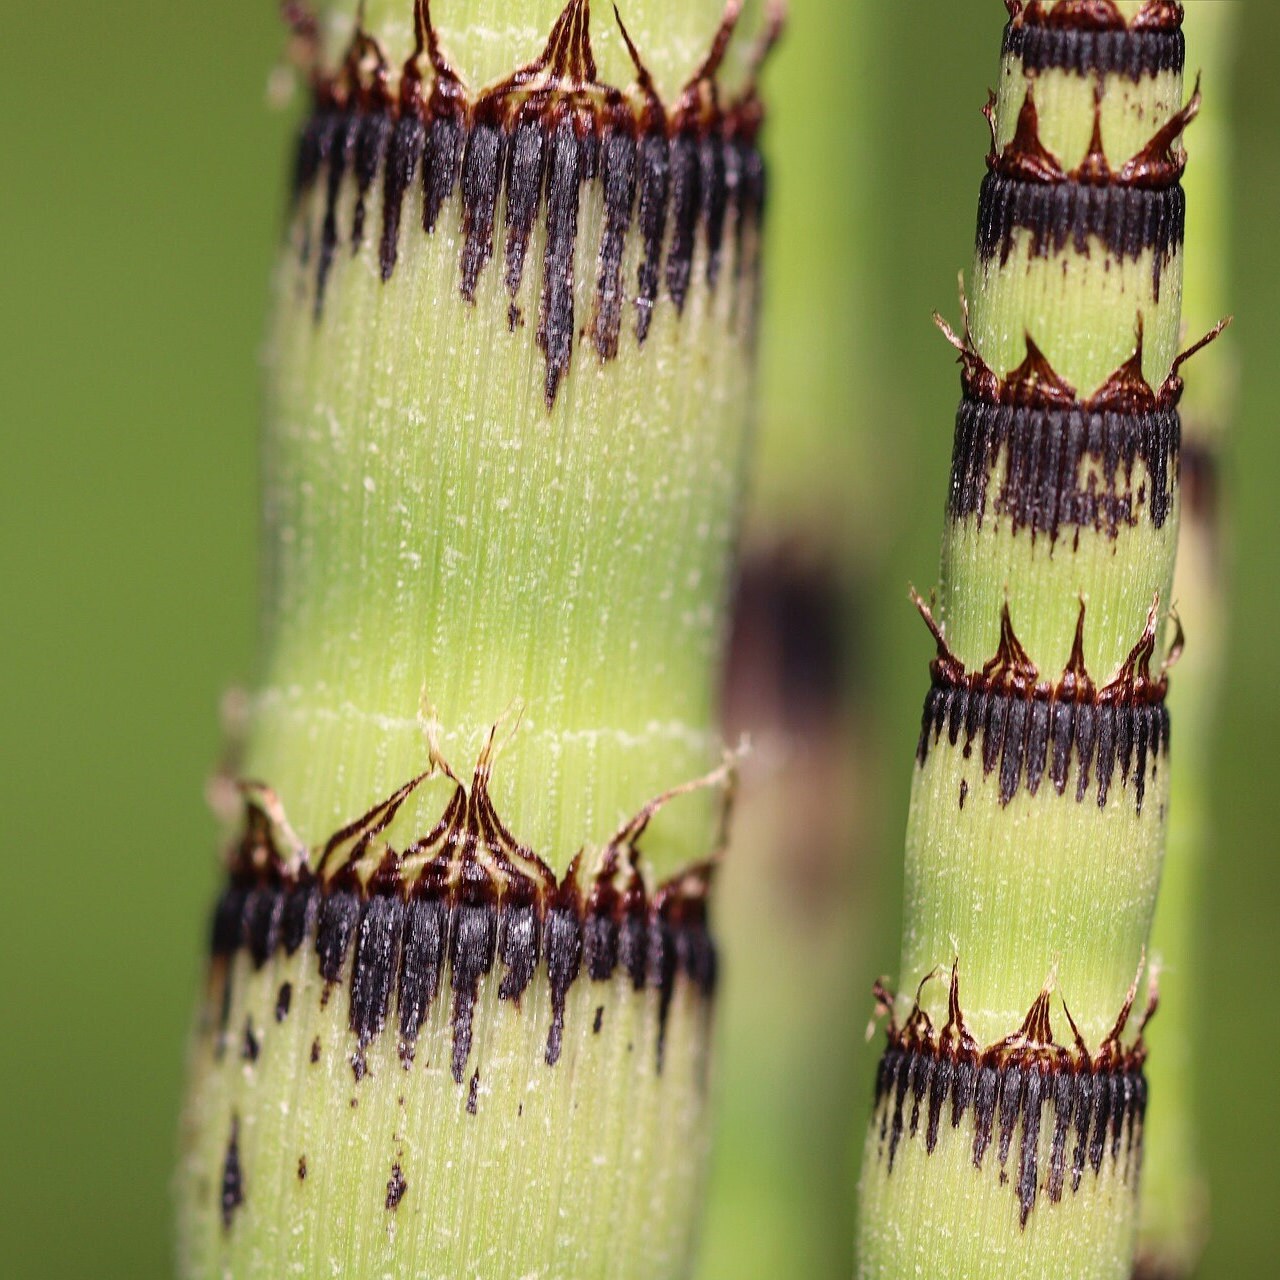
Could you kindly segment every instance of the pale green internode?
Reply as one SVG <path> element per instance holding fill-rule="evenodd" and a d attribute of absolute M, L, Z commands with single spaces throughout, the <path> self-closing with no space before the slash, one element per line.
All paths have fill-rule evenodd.
<path fill-rule="evenodd" d="M 534 328 L 546 223 L 535 223 L 517 307 L 523 317 L 510 332 L 502 258 L 503 207 L 494 213 L 496 255 L 480 276 L 474 304 L 458 299 L 463 212 L 455 194 L 431 236 L 421 234 L 422 192 L 415 182 L 405 198 L 400 244 L 414 259 L 380 280 L 375 214 L 360 251 L 337 253 L 318 322 L 311 316 L 315 265 L 300 249 L 319 235 L 325 193 L 321 184 L 303 200 L 277 280 L 278 306 L 269 344 L 264 659 L 251 699 L 245 773 L 271 779 L 303 831 L 325 832 L 421 767 L 424 703 L 440 714 L 445 752 L 465 757 L 515 698 L 524 706 L 523 732 L 507 756 L 498 799 L 511 822 L 537 847 L 571 854 L 583 839 L 600 839 L 655 793 L 706 771 L 720 757 L 713 712 L 730 551 L 738 518 L 749 404 L 753 294 L 733 287 L 693 288 L 682 313 L 658 304 L 642 348 L 627 317 L 618 359 L 603 364 L 581 343 L 552 410 L 546 407 Z M 578 321 L 589 315 L 603 211 L 598 182 L 582 191 L 575 272 Z M 692 804 L 691 832 L 652 854 L 660 870 L 705 854 L 715 818 L 711 801 Z M 493 29 L 436 3 L 441 43 L 467 75 L 455 35 Z M 703 15 L 701 61 L 722 14 L 719 2 L 695 6 Z M 642 250 L 632 226 L 621 276 L 632 287 Z M 338 226 L 349 230 L 357 192 L 348 181 L 338 207 Z M 534 57 L 546 36 L 524 39 L 516 64 Z M 699 239 L 690 278 L 705 279 L 705 248 Z M 635 74 L 629 64 L 615 83 L 628 86 Z M 593 20 L 592 49 L 607 23 Z"/>
<path fill-rule="evenodd" d="M 949 335 L 961 353 L 964 387 L 938 597 L 926 616 L 939 646 L 922 726 L 908 827 L 903 942 L 896 991 L 881 994 L 890 1032 L 862 1165 L 860 1277 L 1063 1275 L 1127 1280 L 1133 1264 L 1146 1102 L 1146 1026 L 1157 988 L 1136 1028 L 1129 1014 L 1145 961 L 1164 848 L 1170 785 L 1166 680 L 1181 643 L 1168 622 L 1179 517 L 1176 381 L 1181 309 L 1180 133 L 1199 107 L 1185 97 L 1181 70 L 1145 64 L 1133 74 L 1083 64 L 1025 66 L 1011 41 L 991 108 L 992 146 L 962 335 Z M 1107 223 L 1097 210 L 1141 207 L 1145 221 Z M 1044 22 L 1047 5 L 1017 10 L 1010 29 Z M 1147 38 L 1137 28 L 1114 38 L 1135 43 Z M 1157 9 L 1128 5 L 1125 19 Z"/>
<path fill-rule="evenodd" d="M 449 1075 L 448 1000 L 439 1000 L 419 1040 L 413 1071 L 403 1068 L 393 1035 L 380 1036 L 369 1049 L 366 1078 L 354 1082 L 342 992 L 322 1008 L 323 983 L 308 952 L 255 969 L 245 954 L 235 959 L 230 1024 L 236 1034 L 220 1059 L 214 1035 L 201 1037 L 193 1052 L 180 1182 L 181 1274 L 193 1276 L 254 1276 L 607 1277 L 671 1277 L 688 1272 L 708 1149 L 707 1027 L 701 1000 L 681 990 L 668 1015 L 662 1072 L 655 1065 L 658 993 L 635 996 L 622 976 L 605 986 L 579 981 L 570 992 L 563 1056 L 553 1069 L 541 1060 L 550 1017 L 545 978 L 531 985 L 520 1010 L 497 998 L 497 981 L 489 982 L 475 1011 L 474 1065 L 460 1088 Z M 228 1202 L 224 1172 L 233 1134 L 243 1203 Z M 276 1022 L 280 989 L 290 984 L 292 1011 Z M 246 1025 L 262 1041 L 252 1061 L 243 1046 Z M 604 1009 L 599 1033 L 592 1032 L 597 1009 Z"/>
<path fill-rule="evenodd" d="M 268 342 L 262 659 L 243 705 L 234 772 L 255 780 L 214 927 L 214 961 L 192 1052 L 179 1187 L 181 1273 L 187 1277 L 676 1278 L 691 1268 L 708 1148 L 709 1035 L 714 958 L 704 925 L 711 866 L 722 846 L 723 799 L 691 779 L 725 780 L 714 712 L 730 560 L 738 525 L 752 387 L 759 207 L 730 204 L 716 273 L 705 215 L 694 218 L 686 292 L 663 275 L 651 306 L 638 300 L 645 211 L 637 206 L 621 245 L 619 349 L 607 359 L 592 341 L 609 217 L 600 178 L 582 181 L 571 213 L 551 179 L 532 188 L 535 209 L 519 287 L 512 287 L 506 240 L 519 215 L 498 182 L 490 256 L 465 298 L 460 269 L 481 201 L 459 178 L 427 230 L 421 171 L 404 187 L 394 262 L 383 245 L 388 149 L 361 192 L 365 124 L 385 111 L 388 144 L 414 58 L 422 95 L 468 105 L 517 68 L 552 57 L 541 83 L 584 114 L 686 106 L 734 138 L 729 164 L 754 164 L 755 75 L 775 27 L 733 5 L 636 0 L 623 15 L 632 53 L 611 13 L 591 14 L 584 0 L 510 8 L 487 2 L 368 3 L 357 33 L 352 4 L 329 5 L 315 39 L 295 6 L 295 42 L 324 78 L 311 128 L 313 170 L 296 192 Z M 554 384 L 546 281 L 554 271 L 573 304 L 569 354 Z M 483 764 L 447 805 L 423 775 L 479 756 Z M 417 908 L 438 903 L 447 925 L 439 950 L 424 947 Z M 665 272 L 681 230 L 670 215 L 657 249 Z M 490 769 L 494 725 L 519 723 Z M 264 827 L 255 807 L 266 794 L 287 818 Z M 412 939 L 420 989 L 405 990 Z M 538 919 L 540 943 L 513 932 Z M 598 927 L 616 925 L 616 955 Z M 423 1015 L 406 1037 L 405 1008 Z"/>

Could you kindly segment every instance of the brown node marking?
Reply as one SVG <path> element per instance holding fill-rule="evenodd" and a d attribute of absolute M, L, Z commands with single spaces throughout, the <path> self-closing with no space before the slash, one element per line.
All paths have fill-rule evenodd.
<path fill-rule="evenodd" d="M 429 0 L 414 0 L 414 47 L 402 67 L 397 114 L 402 119 L 452 116 L 462 113 L 466 104 L 466 91 L 457 72 L 444 54 L 431 17 Z M 431 70 L 432 82 L 430 97 L 424 96 L 423 58 Z"/>
<path fill-rule="evenodd" d="M 1149 187 L 1165 186 L 1180 179 L 1186 167 L 1187 155 L 1185 149 L 1177 144 L 1184 130 L 1198 116 L 1202 103 L 1199 74 L 1189 101 L 1158 130 L 1143 148 L 1126 162 L 1116 173 L 1115 180 L 1122 185 Z"/>
<path fill-rule="evenodd" d="M 1173 0 L 1149 0 L 1129 21 L 1113 0 L 1051 0 L 1004 0 L 1013 26 L 1034 25 L 1067 30 L 1092 31 L 1127 31 L 1172 30 L 1181 27 L 1183 19 L 1183 6 Z"/>
<path fill-rule="evenodd" d="M 1004 382 L 1006 402 L 1014 406 L 1066 407 L 1076 403 L 1076 389 L 1055 371 L 1046 357 L 1028 333 L 1024 334 L 1026 355 L 1022 363 L 1006 375 Z"/>
<path fill-rule="evenodd" d="M 294 189 L 299 197 L 326 174 L 315 300 L 318 317 L 338 240 L 337 211 L 343 182 L 353 172 L 359 187 L 351 244 L 361 244 L 366 193 L 380 171 L 383 177 L 383 224 L 378 256 L 384 281 L 397 265 L 402 203 L 417 174 L 423 187 L 423 230 L 432 234 L 446 200 L 461 195 L 463 240 L 459 261 L 460 293 L 470 302 L 504 232 L 503 275 L 513 315 L 534 227 L 541 217 L 547 228 L 535 339 L 545 358 L 544 399 L 552 407 L 580 337 L 588 335 L 601 361 L 616 358 L 624 308 L 623 249 L 634 223 L 645 244 L 634 295 L 637 340 L 644 342 L 661 284 L 679 312 L 684 306 L 698 237 L 707 243 L 707 284 L 716 284 L 726 232 L 732 235 L 737 279 L 754 279 L 764 187 L 763 163 L 754 142 L 763 117 L 756 75 L 781 26 L 780 11 L 772 10 L 752 59 L 746 86 L 729 104 L 721 105 L 715 80 L 742 4 L 730 0 L 708 53 L 668 114 L 624 25 L 617 19 L 636 72 L 635 88 L 627 91 L 600 82 L 590 40 L 588 0 L 567 0 L 540 55 L 482 94 L 470 94 L 444 56 L 425 0 L 415 2 L 415 48 L 401 70 L 398 94 L 392 94 L 387 59 L 359 22 L 338 71 L 314 76 L 315 108 L 301 136 Z M 581 335 L 574 314 L 579 202 L 584 184 L 602 184 L 606 216 L 598 252 L 593 318 Z M 310 228 L 303 228 L 303 259 L 311 254 Z M 431 71 L 431 93 L 425 93 L 425 60 Z"/>
<path fill-rule="evenodd" d="M 1088 702 L 1096 700 L 1096 687 L 1087 670 L 1084 655 L 1084 628 L 1086 612 L 1085 600 L 1082 596 L 1069 657 L 1058 686 L 1058 695 L 1063 701 Z"/>
<path fill-rule="evenodd" d="M 1046 148 L 1041 139 L 1033 81 L 1028 80 L 1012 138 L 1002 149 L 998 149 L 995 113 L 997 98 L 991 91 L 983 111 L 991 131 L 992 144 L 987 157 L 988 169 L 1019 181 L 1040 184 L 1079 183 L 1083 185 L 1149 189 L 1164 189 L 1179 183 L 1187 163 L 1186 149 L 1176 145 L 1185 129 L 1198 114 L 1202 103 L 1199 77 L 1190 100 L 1163 125 L 1141 149 L 1117 168 L 1106 157 L 1101 128 L 1102 85 L 1095 92 L 1094 120 L 1089 146 L 1080 164 L 1068 172 L 1060 159 Z"/>
<path fill-rule="evenodd" d="M 931 665 L 931 686 L 925 700 L 917 749 L 917 762 L 922 766 L 945 732 L 952 748 L 962 747 L 967 758 L 975 741 L 980 742 L 983 774 L 997 773 L 1000 804 L 1007 805 L 1024 785 L 1034 797 L 1047 773 L 1057 793 L 1063 795 L 1074 763 L 1076 801 L 1082 801 L 1092 785 L 1090 773 L 1096 769 L 1097 805 L 1105 807 L 1117 768 L 1123 784 L 1132 782 L 1137 810 L 1142 811 L 1149 767 L 1153 774 L 1168 744 L 1169 719 L 1165 701 L 1169 670 L 1181 651 L 1181 628 L 1158 673 L 1150 670 L 1159 618 L 1158 600 L 1154 601 L 1139 639 L 1112 676 L 1099 686 L 1086 670 L 1083 651 L 1085 605 L 1082 598 L 1072 647 L 1065 669 L 1057 680 L 1042 678 L 1016 637 L 1006 603 L 1002 609 L 1000 641 L 995 656 L 979 670 L 970 672 L 948 646 L 943 631 L 926 604 L 913 591 L 912 596 L 938 647 Z"/>
<path fill-rule="evenodd" d="M 1152 388 L 1143 371 L 1144 317 L 1137 315 L 1135 351 L 1090 395 L 1080 400 L 1074 387 L 1059 375 L 1028 332 L 1024 336 L 1027 354 L 1022 363 L 1002 376 L 996 373 L 979 353 L 971 333 L 967 305 L 962 294 L 963 332 L 959 336 L 938 311 L 933 314 L 934 322 L 949 344 L 957 351 L 962 370 L 962 383 L 965 397 L 978 402 L 1026 408 L 1079 408 L 1085 411 L 1138 415 L 1178 406 L 1185 385 L 1179 371 L 1188 360 L 1217 338 L 1232 321 L 1230 315 L 1173 360 L 1170 373 L 1158 389 Z"/>
<path fill-rule="evenodd" d="M 539 967 L 545 968 L 553 1011 L 545 1055 L 548 1066 L 560 1060 L 567 992 L 584 972 L 593 981 L 609 981 L 620 967 L 636 991 L 654 987 L 659 997 L 657 1056 L 660 1070 L 669 1008 L 680 978 L 709 1000 L 715 984 L 716 956 L 707 921 L 710 884 L 727 838 L 734 764 L 654 798 L 610 838 L 590 875 L 583 875 L 581 850 L 559 881 L 545 861 L 508 831 L 489 797 L 489 783 L 498 746 L 496 724 L 486 734 L 469 787 L 463 784 L 431 741 L 428 769 L 329 838 L 313 857 L 301 852 L 275 795 L 260 784 L 245 788 L 244 832 L 231 846 L 228 886 L 214 915 L 212 974 L 222 985 L 223 1020 L 230 1009 L 230 958 L 243 947 L 259 967 L 277 950 L 293 955 L 305 941 L 313 945 L 326 995 L 341 981 L 349 986 L 349 1024 L 356 1041 L 351 1063 L 357 1082 L 367 1073 L 366 1048 L 388 1023 L 394 999 L 398 1009 L 401 1058 L 407 1068 L 427 1010 L 445 987 L 451 999 L 452 1073 L 461 1085 L 472 1046 L 472 1021 L 481 985 L 501 963 L 500 998 L 518 1003 Z M 707 787 L 722 787 L 725 795 L 717 842 L 710 857 L 649 889 L 641 868 L 638 843 L 653 817 L 672 800 Z M 452 781 L 453 793 L 434 827 L 400 851 L 383 836 L 409 796 L 432 776 Z"/>
<path fill-rule="evenodd" d="M 1051 1202 L 1059 1202 L 1068 1184 L 1076 1192 L 1088 1167 L 1097 1175 L 1107 1154 L 1129 1185 L 1136 1185 L 1146 1101 L 1144 1030 L 1157 1004 L 1154 972 L 1147 1009 L 1133 1045 L 1120 1040 L 1136 995 L 1138 977 L 1132 983 L 1115 1024 L 1094 1053 L 1089 1050 L 1064 1000 L 1061 1005 L 1073 1035 L 1070 1044 L 1057 1041 L 1050 1016 L 1055 976 L 1045 981 L 1017 1031 L 985 1047 L 978 1044 L 964 1022 L 956 959 L 951 967 L 947 1021 L 939 1033 L 919 1002 L 924 987 L 938 972 L 927 975 L 901 1028 L 893 1016 L 893 996 L 881 982 L 874 987 L 877 1018 L 887 1013 L 886 1047 L 877 1073 L 874 1110 L 879 1117 L 879 1154 L 891 1175 L 902 1138 L 917 1139 L 923 1125 L 926 1154 L 933 1154 L 944 1128 L 944 1108 L 950 1102 L 950 1128 L 957 1131 L 963 1119 L 972 1117 L 972 1163 L 980 1170 L 994 1141 L 1001 1183 L 1005 1182 L 1015 1133 L 1021 1130 L 1014 1185 L 1024 1228 L 1041 1192 L 1040 1135 L 1042 1124 L 1052 1118 L 1049 1167 L 1044 1183 Z"/>
<path fill-rule="evenodd" d="M 1133 18 L 1130 25 L 1132 30 L 1173 30 L 1181 27 L 1184 13 L 1183 5 L 1177 0 L 1147 0 L 1146 4 Z"/>
<path fill-rule="evenodd" d="M 1158 595 L 1154 597 L 1140 636 L 1110 679 L 1097 686 L 1086 671 L 1082 649 L 1087 604 L 1081 597 L 1071 652 L 1061 677 L 1056 681 L 1043 679 L 1016 635 L 1007 601 L 1002 605 L 999 640 L 995 654 L 977 671 L 968 671 L 961 659 L 950 650 L 943 628 L 934 617 L 930 607 L 913 588 L 909 594 L 934 640 L 938 651 L 930 666 L 934 682 L 979 691 L 1036 700 L 1105 703 L 1113 705 L 1152 705 L 1163 701 L 1168 691 L 1168 672 L 1180 657 L 1183 645 L 1182 628 L 1176 614 L 1170 614 L 1177 626 L 1176 638 L 1165 661 L 1154 676 L 1151 670 L 1160 615 Z"/>
<path fill-rule="evenodd" d="M 1045 147 L 1039 136 L 1038 111 L 1035 103 L 1033 85 L 1029 82 L 1017 119 L 1013 136 L 1003 149 L 997 152 L 997 129 L 995 115 L 997 98 L 992 92 L 983 111 L 991 128 L 992 146 L 987 158 L 988 167 L 1007 176 L 1029 182 L 1054 183 L 1067 180 L 1068 175 L 1060 160 Z"/>
<path fill-rule="evenodd" d="M 1112 373 L 1089 399 L 1089 407 L 1096 411 L 1129 414 L 1152 413 L 1167 403 L 1147 380 L 1143 369 L 1144 317 L 1139 312 L 1136 325 L 1136 344 L 1133 354 Z"/>
<path fill-rule="evenodd" d="M 1090 140 L 1084 157 L 1075 171 L 1076 180 L 1087 185 L 1104 186 L 1113 182 L 1113 174 L 1106 154 L 1102 136 L 1102 109 L 1104 96 L 1103 83 L 1100 79 L 1095 88 L 1093 119 Z"/>

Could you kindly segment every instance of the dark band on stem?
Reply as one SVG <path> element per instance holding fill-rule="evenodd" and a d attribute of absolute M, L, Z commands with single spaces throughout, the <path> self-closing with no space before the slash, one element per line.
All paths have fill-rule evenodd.
<path fill-rule="evenodd" d="M 1004 31 L 1002 57 L 1017 59 L 1025 73 L 1058 70 L 1081 76 L 1110 75 L 1122 76 L 1135 82 L 1164 73 L 1181 71 L 1185 63 L 1185 38 L 1181 29 L 1089 30 L 1076 27 L 1050 27 L 1009 22 Z"/>
<path fill-rule="evenodd" d="M 916 757 L 922 765 L 945 733 L 949 745 L 970 755 L 975 745 L 980 749 L 984 774 L 998 773 L 1000 802 L 1007 805 L 1024 787 L 1034 797 L 1047 773 L 1058 795 L 1065 793 L 1074 768 L 1076 801 L 1083 801 L 1094 787 L 1099 808 L 1106 805 L 1118 773 L 1121 786 L 1132 787 L 1137 809 L 1142 810 L 1149 771 L 1154 776 L 1158 760 L 1167 755 L 1170 730 L 1169 714 L 1164 705 L 1142 706 L 1056 702 L 1046 699 L 1026 699 L 988 691 L 951 688 L 934 682 L 926 696 Z"/>
<path fill-rule="evenodd" d="M 998 774 L 1000 803 L 1006 806 L 1024 787 L 1034 797 L 1047 773 L 1058 795 L 1064 794 L 1074 767 L 1076 800 L 1080 803 L 1095 786 L 1098 807 L 1105 807 L 1118 772 L 1121 787 L 1132 788 L 1137 810 L 1141 813 L 1149 774 L 1154 777 L 1161 757 L 1167 755 L 1171 725 L 1165 703 L 1168 670 L 1181 652 L 1180 635 L 1158 672 L 1151 672 L 1159 613 L 1153 604 L 1141 637 L 1112 679 L 1097 685 L 1084 667 L 1083 644 L 1086 609 L 1082 601 L 1068 664 L 1057 680 L 1042 679 L 1014 632 L 1007 604 L 1002 612 L 1000 639 L 996 655 L 979 670 L 968 672 L 947 646 L 943 633 L 922 601 L 916 602 L 937 643 L 938 655 L 931 664 L 932 683 L 924 704 L 916 757 L 921 767 L 945 735 L 949 746 L 969 756 L 979 746 L 984 775 Z"/>
<path fill-rule="evenodd" d="M 1099 241 L 1114 259 L 1137 259 L 1145 252 L 1152 251 L 1155 295 L 1158 300 L 1162 273 L 1184 242 L 1186 198 L 1181 185 L 1159 188 L 1088 184 L 1070 179 L 1053 183 L 1029 183 L 992 170 L 985 177 L 980 190 L 975 247 L 981 261 L 988 262 L 998 257 L 1006 265 L 1014 246 L 1015 230 L 1029 231 L 1032 256 L 1060 256 L 1068 244 L 1081 256 L 1090 253 L 1090 239 Z"/>
<path fill-rule="evenodd" d="M 1114 539 L 1122 528 L 1135 526 L 1145 517 L 1155 529 L 1163 528 L 1172 510 L 1179 470 L 1181 428 L 1177 409 L 1166 407 L 1135 414 L 1095 411 L 1082 408 L 1040 408 L 995 404 L 964 397 L 957 413 L 947 513 L 953 520 L 974 516 L 980 525 L 989 516 L 1007 519 L 1014 534 L 1023 528 L 1056 541 L 1062 529 L 1091 529 Z M 1003 460 L 1003 472 L 997 486 L 993 479 Z"/>
<path fill-rule="evenodd" d="M 661 1071 L 668 1017 L 677 984 L 684 983 L 709 1006 L 716 985 L 717 959 L 706 912 L 713 864 L 699 863 L 651 890 L 643 877 L 635 844 L 661 798 L 611 841 L 592 876 L 582 875 L 578 857 L 559 881 L 544 862 L 507 832 L 487 795 L 488 760 L 484 756 L 469 789 L 458 785 L 437 827 L 402 852 L 374 843 L 421 777 L 330 839 L 315 870 L 307 859 L 281 851 L 265 811 L 249 798 L 244 831 L 232 853 L 229 881 L 214 910 L 211 944 L 215 975 L 222 984 L 216 1035 L 220 1054 L 227 1042 L 232 960 L 242 951 L 258 970 L 274 955 L 313 951 L 326 999 L 336 985 L 348 988 L 348 1022 L 356 1041 L 351 1063 L 357 1082 L 365 1075 L 367 1046 L 397 1017 L 400 1057 L 407 1068 L 429 1009 L 443 993 L 451 1002 L 452 1076 L 461 1085 L 471 1053 L 474 1012 L 484 983 L 500 968 L 498 996 L 517 1006 L 540 969 L 547 981 L 552 1017 L 544 1057 L 553 1067 L 561 1057 L 567 994 L 580 978 L 604 984 L 620 973 L 636 993 L 651 989 L 658 994 L 657 1066 Z"/>
<path fill-rule="evenodd" d="M 1131 1013 L 1136 984 L 1131 989 L 1115 1025 L 1096 1052 L 1090 1053 L 1064 1006 L 1073 1035 L 1072 1044 L 1056 1042 L 1050 1020 L 1050 991 L 1047 986 L 1037 997 L 1018 1031 L 992 1046 L 980 1047 L 966 1028 L 959 1001 L 957 971 L 952 968 L 948 1020 L 939 1032 L 917 1001 L 900 1029 L 892 1019 L 876 1078 L 874 1113 L 879 1118 L 878 1153 L 891 1175 L 902 1140 L 924 1140 L 926 1154 L 933 1155 L 945 1124 L 957 1131 L 964 1122 L 972 1127 L 971 1163 L 980 1171 L 991 1157 L 998 1163 L 1001 1183 L 1012 1180 L 1024 1228 L 1044 1187 L 1052 1203 L 1061 1201 L 1064 1191 L 1078 1192 L 1087 1171 L 1099 1176 L 1105 1159 L 1136 1190 L 1147 1097 L 1143 1032 L 1157 1002 L 1153 992 L 1133 1046 L 1121 1045 L 1120 1037 Z M 1043 1178 L 1039 1166 L 1041 1132 L 1051 1132 L 1048 1176 Z M 1021 1134 L 1014 1168 L 1008 1172 L 1015 1134 Z M 881 1007 L 891 1009 L 892 1000 L 881 990 Z"/>
<path fill-rule="evenodd" d="M 670 109 L 660 101 L 635 48 L 622 31 L 636 68 L 636 84 L 628 91 L 597 81 L 585 0 L 569 0 L 541 55 L 494 88 L 473 96 L 442 56 L 430 25 L 420 28 L 417 48 L 404 67 L 398 96 L 387 91 L 387 62 L 371 38 L 359 32 L 339 75 L 316 78 L 315 109 L 300 133 L 295 168 L 295 202 L 315 188 L 321 191 L 315 306 L 321 315 L 327 280 L 341 243 L 349 240 L 353 253 L 364 240 L 371 191 L 382 188 L 382 223 L 378 246 L 381 275 L 387 281 L 399 263 L 404 200 L 416 180 L 424 194 L 423 231 L 432 234 L 448 201 L 459 198 L 463 236 L 459 265 L 459 292 L 473 302 L 480 278 L 497 251 L 499 236 L 510 328 L 523 322 L 516 303 L 535 226 L 541 218 L 545 228 L 535 340 L 546 358 L 545 399 L 552 406 L 580 336 L 590 340 L 600 361 L 616 358 L 629 286 L 621 271 L 632 227 L 638 231 L 643 251 L 631 293 L 637 341 L 645 342 L 655 305 L 663 295 L 682 312 L 700 251 L 709 290 L 727 275 L 753 305 L 766 177 L 756 140 L 763 117 L 753 77 L 733 101 L 722 105 L 715 80 L 738 10 L 730 6 L 708 56 Z M 593 315 L 584 326 L 575 315 L 575 277 L 582 192 L 599 183 L 605 213 L 595 256 Z M 351 179 L 358 193 L 351 227 L 340 226 L 339 210 Z M 301 240 L 305 261 L 312 251 L 309 227 Z M 431 88 L 423 81 L 422 59 L 430 58 Z M 769 27 L 758 60 L 778 33 Z"/>

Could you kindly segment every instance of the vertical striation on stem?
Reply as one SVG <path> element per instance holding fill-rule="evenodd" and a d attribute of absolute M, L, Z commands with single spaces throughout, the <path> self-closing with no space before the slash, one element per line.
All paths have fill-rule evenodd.
<path fill-rule="evenodd" d="M 1159 0 L 1009 0 L 999 84 L 986 109 L 991 141 L 979 204 L 973 273 L 960 334 L 939 322 L 959 354 L 962 376 L 939 590 L 932 605 L 916 600 L 938 648 L 922 721 L 906 843 L 905 914 L 898 993 L 879 991 L 888 1031 L 864 1158 L 860 1238 L 861 1276 L 1050 1274 L 1123 1280 L 1132 1268 L 1146 1108 L 1146 1024 L 1157 1006 L 1154 973 L 1139 998 L 1164 845 L 1169 779 L 1168 673 L 1181 651 L 1181 628 L 1167 626 L 1180 503 L 1182 362 L 1179 344 L 1185 206 L 1181 134 L 1200 109 L 1199 87 L 1184 101 L 1182 7 Z"/>
<path fill-rule="evenodd" d="M 181 1274 L 277 1277 L 284 1274 L 678 1277 L 689 1269 L 708 1142 L 709 1027 L 718 965 L 708 902 L 726 834 L 731 771 L 715 728 L 715 691 L 748 428 L 765 173 L 756 140 L 763 116 L 737 0 L 636 0 L 633 13 L 593 14 L 587 0 L 513 7 L 486 0 L 370 0 L 366 5 L 284 6 L 312 99 L 300 133 L 268 355 L 262 651 L 223 786 L 229 829 L 226 884 L 213 915 L 208 982 L 192 1048 L 181 1179 Z"/>

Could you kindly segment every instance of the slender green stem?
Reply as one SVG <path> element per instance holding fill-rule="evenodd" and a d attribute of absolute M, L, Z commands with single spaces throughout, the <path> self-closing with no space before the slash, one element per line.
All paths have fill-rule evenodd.
<path fill-rule="evenodd" d="M 849 1114 L 863 1093 L 848 1068 L 863 1028 L 834 1014 L 858 996 L 868 826 L 867 754 L 854 701 L 865 689 L 865 665 L 853 661 L 846 618 L 861 596 L 888 503 L 882 473 L 870 464 L 877 368 L 868 318 L 874 259 L 869 231 L 879 187 L 871 181 L 875 59 L 888 13 L 886 6 L 834 0 L 804 0 L 770 75 L 768 273 L 762 328 L 759 424 L 726 696 L 728 725 L 749 733 L 755 750 L 745 765 L 732 858 L 724 869 L 718 919 L 733 975 L 722 996 L 717 1142 L 698 1274 L 709 1280 L 847 1276 L 851 1263 L 853 1200 L 847 1133 L 831 1117 Z M 804 1080 L 821 1080 L 821 1088 L 796 1087 Z"/>
<path fill-rule="evenodd" d="M 907 837 L 905 923 L 897 994 L 883 993 L 889 1033 L 864 1160 L 860 1267 L 867 1278 L 913 1275 L 1127 1277 L 1132 1261 L 1147 1082 L 1139 986 L 1161 867 L 1169 779 L 1165 615 L 1170 601 L 1179 507 L 1176 347 L 1180 321 L 1183 221 L 1180 134 L 1199 102 L 1183 107 L 1181 13 L 1176 5 L 1111 5 L 1011 3 L 999 87 L 989 108 L 993 141 L 980 200 L 971 300 L 958 346 L 964 372 L 937 602 L 920 606 L 938 644 L 922 726 Z"/>
<path fill-rule="evenodd" d="M 1234 414 L 1234 351 L 1228 335 L 1197 360 L 1182 404 L 1184 501 L 1174 599 L 1191 641 L 1170 693 L 1170 710 L 1177 726 L 1178 748 L 1172 764 L 1168 845 L 1152 941 L 1153 954 L 1166 975 L 1160 1012 L 1149 1033 L 1151 1098 L 1139 1241 L 1140 1272 L 1153 1278 L 1191 1275 L 1207 1231 L 1207 1192 L 1197 1150 L 1195 1084 L 1203 1037 L 1199 1031 L 1204 991 L 1199 935 L 1204 868 L 1210 845 L 1208 774 L 1212 757 L 1225 629 L 1218 492 L 1221 442 Z M 1205 107 L 1187 144 L 1193 160 L 1186 182 L 1189 250 L 1184 288 L 1184 311 L 1190 333 L 1203 332 L 1226 311 L 1231 139 L 1226 107 L 1240 6 L 1232 0 L 1195 0 L 1186 6 L 1185 30 L 1189 64 L 1201 70 L 1206 88 Z"/>

